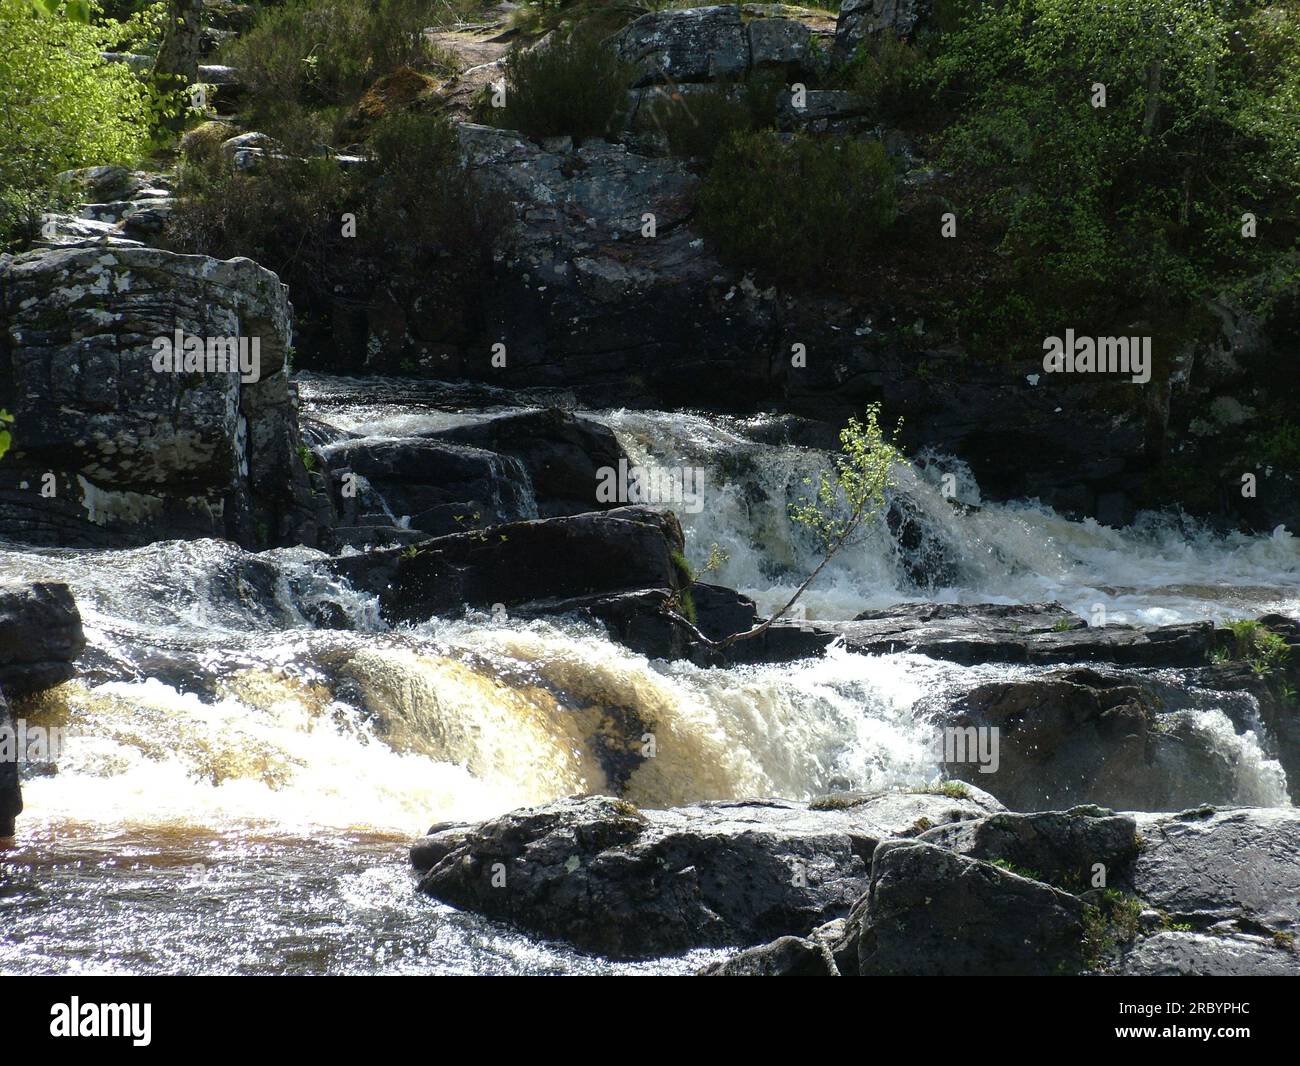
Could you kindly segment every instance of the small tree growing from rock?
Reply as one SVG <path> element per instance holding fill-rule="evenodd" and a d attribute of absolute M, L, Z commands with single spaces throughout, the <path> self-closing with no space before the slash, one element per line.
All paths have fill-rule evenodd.
<path fill-rule="evenodd" d="M 791 519 L 812 533 L 822 553 L 822 559 L 781 608 L 756 626 L 715 641 L 704 635 L 693 622 L 674 609 L 677 601 L 669 601 L 665 611 L 678 623 L 687 628 L 693 638 L 711 650 L 720 651 L 737 642 L 757 637 L 790 611 L 833 557 L 847 544 L 851 543 L 884 505 L 886 491 L 897 483 L 894 476 L 895 465 L 907 462 L 896 445 L 902 422 L 888 436 L 879 424 L 879 403 L 867 407 L 864 419 L 850 418 L 840 434 L 841 450 L 830 469 L 823 470 L 813 495 L 790 507 Z"/>

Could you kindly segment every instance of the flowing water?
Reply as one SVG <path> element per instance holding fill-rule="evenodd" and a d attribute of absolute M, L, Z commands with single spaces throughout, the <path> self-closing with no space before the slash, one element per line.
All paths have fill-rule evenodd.
<path fill-rule="evenodd" d="M 928 748 L 927 700 L 988 680 L 1032 674 L 1028 668 L 964 667 L 907 655 L 864 657 L 840 650 L 795 664 L 714 669 L 645 659 L 577 622 L 506 622 L 481 614 L 392 629 L 379 620 L 376 602 L 323 574 L 320 553 L 299 547 L 251 556 L 223 542 L 197 540 L 108 553 L 0 547 L 0 575 L 69 582 L 80 604 L 89 645 L 80 678 L 16 709 L 29 721 L 63 730 L 56 765 L 29 768 L 20 850 L 0 861 L 0 972 L 457 973 L 692 972 L 710 955 L 618 966 L 527 938 L 419 896 L 406 864 L 406 845 L 432 821 L 476 819 L 572 793 L 616 790 L 645 807 L 772 794 L 801 800 L 831 789 L 922 785 L 938 775 Z M 898 486 L 916 534 L 903 546 L 884 520 L 825 570 L 806 602 L 809 617 L 846 619 L 865 609 L 910 600 L 1013 603 L 1058 600 L 1087 619 L 1150 624 L 1300 611 L 1300 543 L 1283 529 L 1264 536 L 1219 535 L 1180 516 L 1146 516 L 1124 532 L 1067 520 L 1033 501 L 985 503 L 968 469 L 951 457 L 917 456 Z M 717 543 L 728 559 L 712 580 L 742 589 L 767 610 L 784 602 L 816 557 L 786 511 L 825 461 L 822 453 L 790 443 L 782 420 L 603 410 L 589 413 L 615 431 L 635 464 L 666 474 L 691 470 L 697 495 L 679 502 L 689 556 L 699 564 Z M 304 410 L 334 432 L 386 439 L 425 434 L 518 408 L 467 408 L 454 389 L 312 378 L 304 380 Z M 1285 805 L 1286 783 L 1246 698 L 1186 689 L 1175 675 L 1147 678 L 1168 690 L 1167 708 L 1233 767 L 1237 802 Z M 630 773 L 615 773 L 604 755 L 621 730 L 637 736 L 652 724 L 659 753 Z"/>

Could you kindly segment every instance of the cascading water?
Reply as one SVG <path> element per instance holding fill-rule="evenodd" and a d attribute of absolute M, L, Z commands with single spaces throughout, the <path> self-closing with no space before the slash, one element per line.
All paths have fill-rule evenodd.
<path fill-rule="evenodd" d="M 319 553 L 297 548 L 249 556 L 224 543 L 199 541 L 112 552 L 0 550 L 0 573 L 24 579 L 68 581 L 81 607 L 89 644 L 82 677 L 20 707 L 25 718 L 65 728 L 56 770 L 26 780 L 25 850 L 6 862 L 0 901 L 13 933 L 0 948 L 4 972 L 98 969 L 272 971 L 569 971 L 609 966 L 496 929 L 412 894 L 402 846 L 434 820 L 470 820 L 576 792 L 616 792 L 647 807 L 705 799 L 775 795 L 804 799 L 832 789 L 918 786 L 936 778 L 926 701 L 985 682 L 1033 675 L 1030 667 L 963 667 L 909 655 L 861 656 L 833 647 L 826 656 L 791 664 L 714 669 L 647 659 L 609 641 L 597 628 L 564 621 L 506 622 L 478 613 L 393 630 L 380 621 L 375 601 L 324 575 Z M 903 600 L 1018 603 L 1056 599 L 1086 618 L 1100 604 L 1110 620 L 1149 623 L 1300 611 L 1300 543 L 1284 530 L 1265 537 L 1218 536 L 1185 520 L 1147 516 L 1124 532 L 1067 520 L 1031 502 L 987 504 L 959 461 L 927 455 L 902 472 L 895 500 L 909 534 L 885 518 L 829 566 L 806 600 L 809 617 L 840 619 Z M 772 421 L 611 410 L 592 415 L 614 430 L 634 463 L 661 471 L 698 469 L 702 508 L 679 507 L 691 560 L 701 563 L 716 542 L 729 556 L 714 580 L 743 590 L 768 611 L 786 600 L 816 557 L 786 512 L 826 457 L 786 442 Z M 1171 684 L 1168 708 L 1232 769 L 1239 802 L 1286 805 L 1286 781 L 1248 707 L 1224 705 L 1222 694 L 1180 692 Z M 451 428 L 486 416 L 413 403 L 366 407 L 347 398 L 369 388 L 318 381 L 306 384 L 307 412 L 336 433 L 394 439 Z M 631 757 L 646 736 L 654 736 L 655 758 Z M 652 965 L 693 970 L 695 957 Z"/>

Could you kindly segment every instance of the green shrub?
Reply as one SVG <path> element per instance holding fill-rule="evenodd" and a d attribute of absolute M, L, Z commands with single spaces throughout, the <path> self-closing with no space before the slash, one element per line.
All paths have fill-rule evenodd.
<path fill-rule="evenodd" d="M 111 28 L 83 24 L 58 15 L 36 16 L 28 0 L 0 0 L 0 125 L 0 247 L 31 233 L 42 211 L 55 203 L 54 177 L 61 171 L 88 165 L 135 162 L 148 145 L 149 117 L 144 87 L 125 65 L 102 62 L 98 54 L 115 40 Z"/>
<path fill-rule="evenodd" d="M 252 91 L 263 101 L 339 104 L 354 101 L 374 79 L 403 66 L 417 67 L 432 60 L 434 54 L 422 31 L 431 21 L 429 0 L 288 0 L 284 4 L 262 9 L 254 26 L 226 49 L 227 60 L 238 68 Z"/>
<path fill-rule="evenodd" d="M 371 129 L 369 162 L 345 169 L 330 155 L 268 154 L 251 170 L 235 171 L 205 137 L 185 139 L 174 213 L 164 240 L 172 249 L 224 258 L 246 255 L 277 273 L 287 283 L 304 336 L 328 339 L 333 306 L 340 292 L 364 304 L 381 285 L 394 293 L 405 283 L 416 284 L 431 303 L 437 297 L 448 310 L 476 298 L 511 218 L 506 202 L 482 188 L 476 176 L 463 165 L 455 132 L 443 116 L 417 112 L 397 112 L 382 119 Z M 355 235 L 344 235 L 344 214 L 355 217 Z"/>
<path fill-rule="evenodd" d="M 1295 3 L 1223 5 L 1204 0 L 1009 0 L 965 8 L 955 31 L 938 39 L 929 77 L 940 102 L 958 116 L 941 136 L 945 167 L 957 174 L 961 214 L 968 228 L 986 223 L 999 231 L 1005 272 L 983 283 L 982 305 L 968 319 L 968 330 L 984 333 L 988 345 L 1036 343 L 1046 326 L 1116 327 L 1161 311 L 1173 322 L 1196 301 L 1242 282 L 1295 244 L 1300 188 L 1300 11 Z M 1259 217 L 1259 237 L 1242 238 L 1242 215 L 1249 210 Z M 1106 107 L 1093 107 L 1093 85 L 1105 85 Z"/>
<path fill-rule="evenodd" d="M 573 32 L 561 37 L 558 30 L 556 36 L 541 46 L 527 50 L 515 47 L 504 60 L 504 107 L 492 107 L 492 89 L 489 85 L 474 107 L 476 121 L 518 131 L 532 137 L 571 136 L 578 139 L 612 135 L 622 126 L 627 108 L 627 94 L 633 79 L 632 72 L 596 34 Z"/>
<path fill-rule="evenodd" d="M 912 44 L 899 40 L 891 34 L 881 34 L 871 41 L 862 43 L 836 80 L 846 88 L 862 96 L 881 117 L 895 122 L 906 118 L 917 111 L 926 92 L 923 85 L 924 64 L 920 51 Z"/>
<path fill-rule="evenodd" d="M 676 156 L 710 162 L 718 149 L 735 134 L 773 127 L 776 121 L 779 95 L 784 84 L 774 79 L 751 77 L 738 86 L 723 84 L 708 91 L 688 94 L 678 92 L 658 96 L 651 104 L 650 123 L 665 134 L 670 151 Z"/>
<path fill-rule="evenodd" d="M 893 220 L 895 209 L 893 173 L 882 146 L 875 142 L 823 140 L 800 134 L 784 138 L 768 131 L 733 135 L 719 150 L 700 190 L 699 221 L 725 260 L 740 269 L 753 269 L 766 278 L 795 286 L 832 284 L 862 269 L 881 230 Z"/>

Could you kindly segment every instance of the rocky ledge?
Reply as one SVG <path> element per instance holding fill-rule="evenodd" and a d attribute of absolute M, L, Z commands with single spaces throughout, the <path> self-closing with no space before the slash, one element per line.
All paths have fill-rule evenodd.
<path fill-rule="evenodd" d="M 1175 814 L 1119 814 L 1093 805 L 1052 812 L 1013 814 L 976 789 L 949 786 L 933 792 L 844 793 L 804 805 L 782 801 L 704 804 L 662 811 L 642 810 L 612 797 L 588 796 L 519 811 L 476 825 L 438 825 L 411 850 L 423 891 L 446 902 L 600 954 L 621 958 L 662 956 L 700 947 L 737 946 L 746 949 L 705 969 L 711 975 L 1040 975 L 1091 973 L 1300 974 L 1293 936 L 1300 921 L 1300 810 L 1202 808 Z"/>

